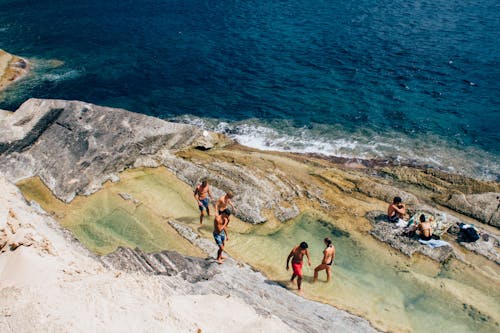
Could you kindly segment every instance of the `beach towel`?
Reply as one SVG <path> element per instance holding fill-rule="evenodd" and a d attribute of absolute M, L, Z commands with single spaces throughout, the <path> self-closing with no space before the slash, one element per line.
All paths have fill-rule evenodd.
<path fill-rule="evenodd" d="M 442 240 L 438 240 L 432 239 L 427 241 L 420 239 L 419 238 L 419 242 L 425 245 L 427 245 L 431 247 L 431 248 L 435 248 L 445 246 L 449 246 L 451 245 L 447 242 Z"/>

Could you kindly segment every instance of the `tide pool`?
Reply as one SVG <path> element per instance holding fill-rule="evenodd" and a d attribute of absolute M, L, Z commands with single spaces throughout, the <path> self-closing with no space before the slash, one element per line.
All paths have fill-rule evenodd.
<path fill-rule="evenodd" d="M 235 258 L 248 263 L 265 274 L 269 278 L 295 291 L 296 286 L 288 283 L 291 272 L 285 269 L 286 258 L 292 247 L 307 240 L 312 258 L 312 267 L 304 266 L 304 296 L 330 304 L 366 318 L 377 328 L 397 332 L 498 332 L 500 287 L 494 274 L 489 278 L 472 266 L 453 259 L 441 265 L 423 256 L 407 257 L 378 241 L 357 226 L 344 223 L 347 217 L 337 212 L 332 216 L 306 210 L 303 214 L 285 223 L 266 223 L 262 225 L 250 225 L 232 217 L 227 245 L 227 252 Z M 120 174 L 121 182 L 107 183 L 103 189 L 88 197 L 77 197 L 71 204 L 67 205 L 55 199 L 39 180 L 33 179 L 19 184 L 25 196 L 30 200 L 35 200 L 64 226 L 71 230 L 82 243 L 99 254 L 109 253 L 119 246 L 138 247 L 146 251 L 174 250 L 186 254 L 203 256 L 202 252 L 180 237 L 167 223 L 168 219 L 174 219 L 190 227 L 204 237 L 212 240 L 212 219 L 207 220 L 200 226 L 192 189 L 163 168 L 128 170 Z M 321 271 L 319 281 L 312 285 L 313 269 L 322 260 L 323 237 L 332 237 L 337 253 L 330 284 L 325 282 L 325 273 Z M 119 194 L 127 193 L 134 199 L 124 200 Z"/>

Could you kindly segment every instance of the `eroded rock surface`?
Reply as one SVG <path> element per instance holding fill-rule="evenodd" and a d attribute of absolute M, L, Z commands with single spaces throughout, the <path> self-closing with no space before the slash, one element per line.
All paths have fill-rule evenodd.
<path fill-rule="evenodd" d="M 471 194 L 452 194 L 448 199 L 438 199 L 439 202 L 445 206 L 481 221 L 500 228 L 500 206 L 499 193 L 491 193 Z"/>
<path fill-rule="evenodd" d="M 34 176 L 39 176 L 55 195 L 65 201 L 71 201 L 76 194 L 89 194 L 100 188 L 102 183 L 115 177 L 117 173 L 128 167 L 134 166 L 137 160 L 155 154 L 161 149 L 175 150 L 193 146 L 207 146 L 210 140 L 214 146 L 218 139 L 217 135 L 209 134 L 187 125 L 166 122 L 159 119 L 118 109 L 113 109 L 75 101 L 29 99 L 16 112 L 0 121 L 0 132 L 3 134 L 0 139 L 0 167 L 12 181 Z"/>
<path fill-rule="evenodd" d="M 452 246 L 444 246 L 437 248 L 432 248 L 426 245 L 419 243 L 418 240 L 411 238 L 403 234 L 403 228 L 396 227 L 395 224 L 386 222 L 387 215 L 380 211 L 369 212 L 367 216 L 368 219 L 373 222 L 373 228 L 370 233 L 379 240 L 386 243 L 392 247 L 411 257 L 414 253 L 419 253 L 429 257 L 437 261 L 442 262 L 446 260 L 451 256 L 457 256 L 456 252 L 454 252 Z"/>
<path fill-rule="evenodd" d="M 257 313 L 266 316 L 273 314 L 294 329 L 300 332 L 376 332 L 367 321 L 341 310 L 336 309 L 328 305 L 304 299 L 290 292 L 275 282 L 267 280 L 260 272 L 256 272 L 249 266 L 227 258 L 223 265 L 218 265 L 213 258 L 205 259 L 182 256 L 177 253 L 169 251 L 147 254 L 137 249 L 133 250 L 121 248 L 115 252 L 101 258 L 106 264 L 117 269 L 135 272 L 150 275 L 166 275 L 174 277 L 179 277 L 192 283 L 187 286 L 183 285 L 185 293 L 194 295 L 205 294 L 215 294 L 227 297 L 237 297 L 253 307 Z M 200 238 L 189 228 L 173 221 L 171 222 L 182 228 L 183 236 L 195 243 Z M 161 282 L 168 287 L 175 288 L 174 281 L 166 279 Z M 213 250 L 213 246 L 204 250 Z"/>

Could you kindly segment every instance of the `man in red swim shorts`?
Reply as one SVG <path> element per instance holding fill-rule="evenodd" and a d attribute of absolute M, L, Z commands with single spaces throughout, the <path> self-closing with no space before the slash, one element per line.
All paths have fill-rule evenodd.
<path fill-rule="evenodd" d="M 301 286 L 302 280 L 302 276 L 303 256 L 306 255 L 308 259 L 308 265 L 311 266 L 311 262 L 308 250 L 308 244 L 305 242 L 301 242 L 298 246 L 294 247 L 290 253 L 287 259 L 286 269 L 289 270 L 289 262 L 292 257 L 292 265 L 293 273 L 290 280 L 292 283 L 296 276 L 297 278 L 297 284 L 299 292 L 302 292 Z"/>

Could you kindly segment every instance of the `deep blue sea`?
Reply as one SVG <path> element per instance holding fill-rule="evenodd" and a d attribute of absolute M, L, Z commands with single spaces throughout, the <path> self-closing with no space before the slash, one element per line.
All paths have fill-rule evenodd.
<path fill-rule="evenodd" d="M 194 124 L 229 134 L 244 144 L 266 149 L 314 152 L 348 157 L 377 158 L 428 165 L 481 178 L 500 179 L 500 6 L 499 0 L 423 0 L 419 1 L 379 0 L 196 1 L 124 0 L 118 1 L 0 0 L 0 48 L 29 59 L 34 67 L 31 75 L 10 88 L 0 99 L 0 108 L 14 110 L 29 97 L 75 99 Z"/>

